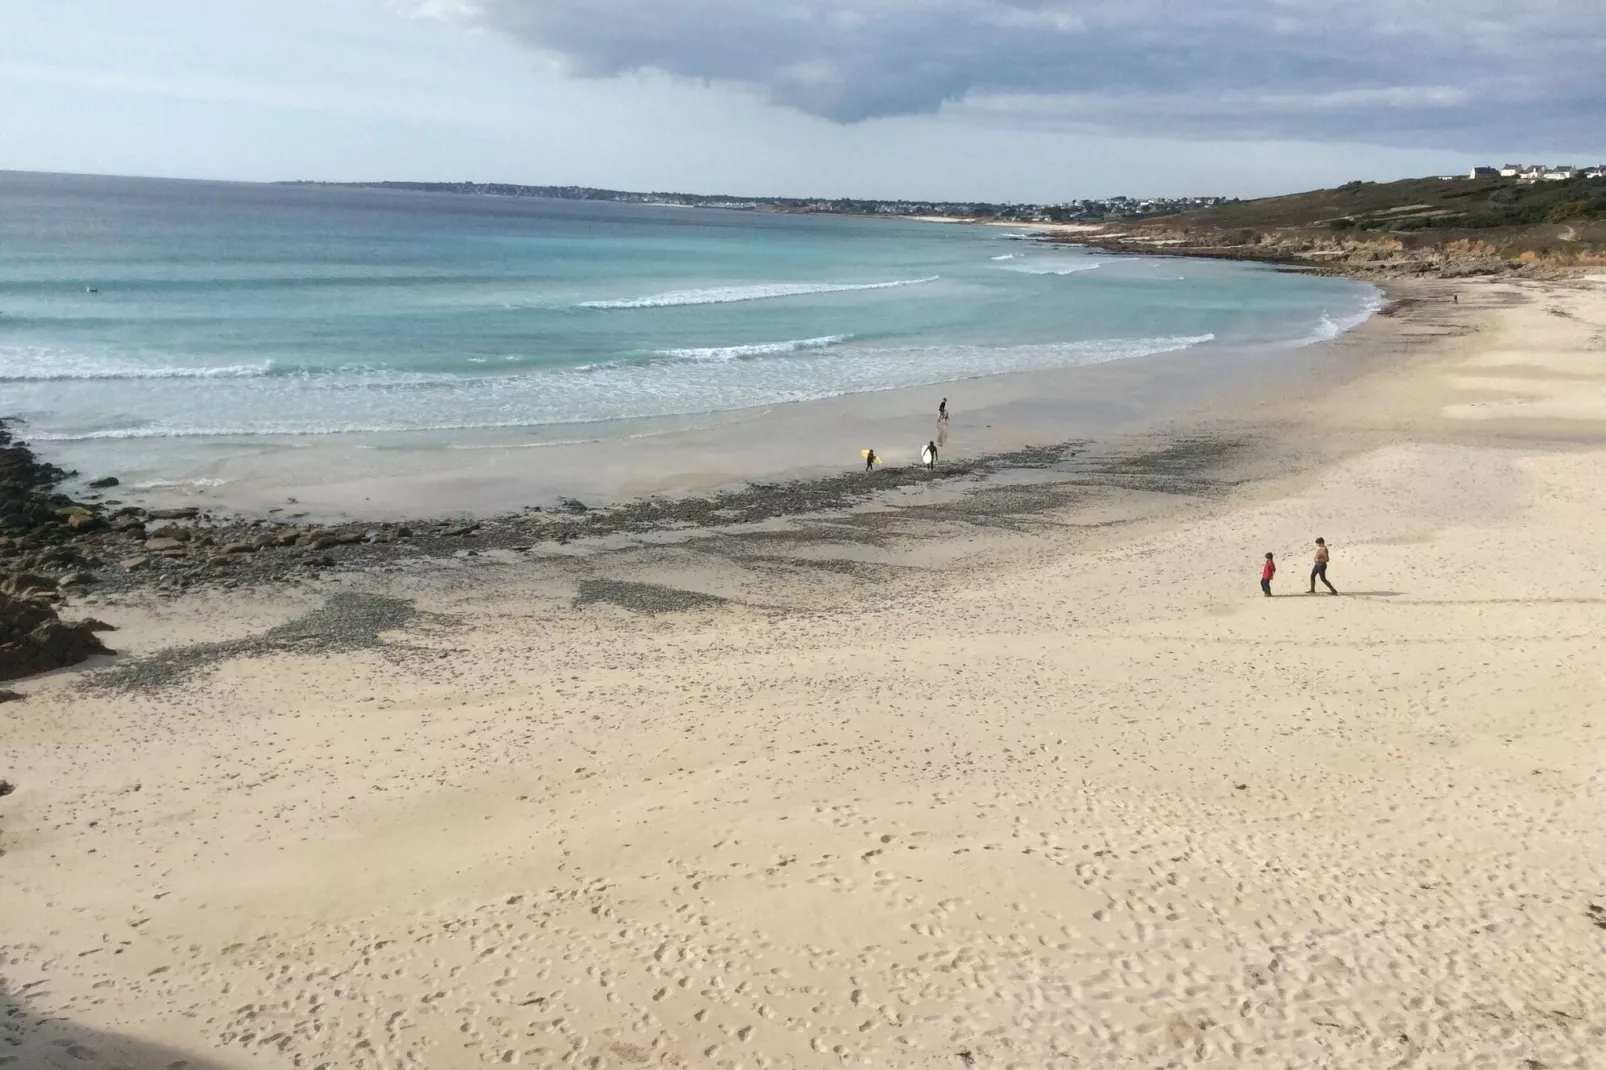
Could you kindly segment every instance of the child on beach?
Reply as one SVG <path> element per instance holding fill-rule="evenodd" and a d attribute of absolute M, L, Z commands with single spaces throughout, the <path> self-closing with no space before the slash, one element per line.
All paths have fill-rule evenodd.
<path fill-rule="evenodd" d="M 1266 552 L 1260 583 L 1263 593 L 1268 597 L 1272 597 L 1271 586 L 1271 581 L 1275 575 L 1276 569 L 1273 552 Z"/>

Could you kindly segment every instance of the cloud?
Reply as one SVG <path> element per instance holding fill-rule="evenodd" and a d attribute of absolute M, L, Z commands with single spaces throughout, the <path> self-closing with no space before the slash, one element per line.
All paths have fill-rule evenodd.
<path fill-rule="evenodd" d="M 556 58 L 573 76 L 603 78 L 644 70 L 756 90 L 776 104 L 842 123 L 947 110 L 989 121 L 1162 136 L 1331 140 L 1478 150 L 1492 144 L 1571 147 L 1599 145 L 1606 112 L 1606 23 L 1597 0 L 1208 0 L 424 0 L 419 9 L 499 30 Z"/>

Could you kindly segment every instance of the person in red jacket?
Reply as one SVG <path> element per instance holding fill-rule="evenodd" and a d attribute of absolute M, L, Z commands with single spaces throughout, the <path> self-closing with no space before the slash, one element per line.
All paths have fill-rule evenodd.
<path fill-rule="evenodd" d="M 1276 569 L 1273 552 L 1266 552 L 1260 583 L 1263 593 L 1268 597 L 1272 597 L 1271 586 L 1271 581 L 1275 575 Z"/>

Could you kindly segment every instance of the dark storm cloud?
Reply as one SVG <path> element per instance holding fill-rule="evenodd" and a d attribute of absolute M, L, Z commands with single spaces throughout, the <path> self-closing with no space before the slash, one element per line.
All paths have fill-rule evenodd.
<path fill-rule="evenodd" d="M 602 77 L 643 70 L 755 88 L 777 103 L 840 122 L 933 112 L 950 103 L 1012 121 L 1095 130 L 1198 137 L 1274 137 L 1420 144 L 1475 149 L 1494 142 L 1539 146 L 1599 145 L 1606 108 L 1606 8 L 1602 0 L 847 0 L 439 0 L 562 60 L 574 75 Z"/>

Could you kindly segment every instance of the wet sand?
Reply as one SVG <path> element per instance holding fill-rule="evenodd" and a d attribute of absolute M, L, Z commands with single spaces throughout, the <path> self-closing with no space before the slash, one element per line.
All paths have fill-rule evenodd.
<path fill-rule="evenodd" d="M 0 801 L 6 1056 L 27 1067 L 549 1067 L 1586 1066 L 1606 1045 L 1606 868 L 1598 755 L 1606 738 L 1606 573 L 1596 545 L 1606 522 L 1606 286 L 1475 282 L 1423 285 L 1399 311 L 1343 338 L 1323 357 L 1338 374 L 1266 381 L 1263 391 L 960 484 L 913 485 L 817 515 L 626 534 L 580 544 L 332 574 L 299 587 L 158 599 L 138 593 L 98 599 L 92 611 L 120 626 L 115 663 L 24 684 L 0 726 L 11 794 Z M 1303 593 L 1312 539 L 1328 538 L 1339 597 Z M 1266 549 L 1284 562 L 1272 600 L 1255 583 Z"/>

